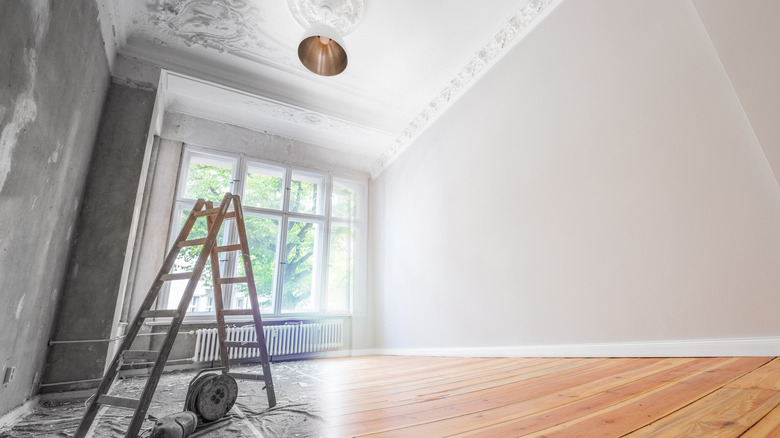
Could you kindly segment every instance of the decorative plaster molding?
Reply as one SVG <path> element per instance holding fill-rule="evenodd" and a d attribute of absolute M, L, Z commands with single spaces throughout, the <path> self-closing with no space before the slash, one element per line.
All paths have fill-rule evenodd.
<path fill-rule="evenodd" d="M 348 122 L 332 118 L 323 114 L 301 108 L 264 99 L 258 98 L 244 99 L 243 104 L 272 118 L 300 125 L 306 128 L 313 128 L 319 130 L 324 130 L 341 135 L 362 137 L 366 136 L 366 127 Z"/>
<path fill-rule="evenodd" d="M 364 9 L 364 4 L 363 0 L 288 0 L 288 6 L 293 16 L 296 20 L 304 29 L 308 29 L 316 24 L 324 24 L 329 26 L 337 31 L 343 36 L 353 31 L 360 20 Z"/>
<path fill-rule="evenodd" d="M 290 60 L 277 46 L 266 43 L 275 39 L 263 33 L 260 26 L 263 22 L 263 15 L 255 2 L 248 0 L 151 0 L 147 3 L 146 11 L 138 11 L 135 15 L 134 23 L 138 25 L 136 32 L 161 45 L 170 45 L 183 44 L 188 47 L 199 46 L 242 57 L 249 60 L 262 62 L 269 60 L 286 65 L 293 65 Z"/>
<path fill-rule="evenodd" d="M 520 9 L 508 19 L 504 27 L 479 51 L 472 58 L 466 65 L 448 84 L 408 125 L 372 166 L 371 171 L 372 177 L 376 177 L 391 162 L 429 125 L 442 110 L 456 99 L 473 81 L 477 76 L 481 72 L 509 48 L 511 42 L 541 15 L 551 4 L 559 0 L 528 0 Z"/>

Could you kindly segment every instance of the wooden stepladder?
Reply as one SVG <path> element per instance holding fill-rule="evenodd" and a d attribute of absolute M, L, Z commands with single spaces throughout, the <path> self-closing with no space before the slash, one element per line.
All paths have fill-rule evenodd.
<path fill-rule="evenodd" d="M 168 254 L 156 278 L 132 323 L 128 328 L 122 343 L 106 372 L 80 423 L 74 437 L 81 438 L 86 436 L 101 406 L 111 406 L 130 409 L 135 411 L 125 437 L 136 437 L 142 427 L 147 411 L 197 285 L 208 259 L 210 258 L 214 290 L 214 299 L 220 346 L 220 357 L 222 372 L 238 379 L 264 380 L 270 408 L 276 405 L 276 400 L 255 286 L 241 205 L 238 195 L 226 193 L 219 207 L 214 208 L 212 203 L 201 199 L 197 201 Z M 136 399 L 107 395 L 122 365 L 137 360 L 155 362 L 140 398 Z M 131 346 L 145 320 L 160 317 L 171 317 L 170 326 L 160 351 L 130 350 Z M 229 373 L 228 348 L 250 348 L 259 350 L 263 374 Z M 225 315 L 251 315 L 257 335 L 257 342 L 226 342 Z M 189 280 L 177 309 L 171 310 L 152 310 L 163 284 L 174 280 Z M 225 309 L 223 304 L 222 285 L 247 283 L 251 309 Z M 245 277 L 221 277 L 218 254 L 230 251 L 240 251 L 243 260 Z M 192 271 L 171 273 L 180 251 L 185 247 L 203 246 Z M 239 243 L 225 246 L 218 246 L 217 237 L 224 220 L 234 218 Z M 197 219 L 205 216 L 208 227 L 208 237 L 188 240 L 189 235 Z"/>

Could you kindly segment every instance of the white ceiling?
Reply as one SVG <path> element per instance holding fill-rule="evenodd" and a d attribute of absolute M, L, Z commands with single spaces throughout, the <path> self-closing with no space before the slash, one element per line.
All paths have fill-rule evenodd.
<path fill-rule="evenodd" d="M 434 117 L 528 30 L 554 7 L 558 0 L 460 0 L 98 0 L 107 51 L 148 62 L 179 74 L 167 75 L 170 110 L 272 133 L 374 159 L 374 174 L 396 156 Z M 358 23 L 344 39 L 350 59 L 346 72 L 334 77 L 320 77 L 306 70 L 297 59 L 297 46 L 305 29 L 293 15 L 290 5 L 298 11 L 302 5 L 317 10 L 327 5 Z"/>

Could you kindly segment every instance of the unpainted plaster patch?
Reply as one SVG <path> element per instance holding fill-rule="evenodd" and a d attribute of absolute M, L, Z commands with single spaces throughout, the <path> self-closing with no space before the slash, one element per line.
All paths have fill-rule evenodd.
<path fill-rule="evenodd" d="M 34 26 L 36 42 L 36 47 L 39 47 L 44 38 L 48 32 L 50 17 L 49 2 L 30 2 L 34 11 L 34 16 L 35 26 Z"/>
<path fill-rule="evenodd" d="M 76 138 L 78 134 L 79 127 L 81 126 L 81 112 L 79 109 L 75 109 L 72 114 L 70 122 L 70 127 L 67 138 L 67 147 L 71 150 L 75 149 L 76 143 Z"/>
<path fill-rule="evenodd" d="M 19 134 L 24 130 L 26 126 L 37 118 L 37 106 L 34 99 L 34 90 L 36 81 L 37 65 L 37 58 L 35 54 L 32 50 L 25 49 L 24 53 L 23 60 L 28 70 L 29 80 L 27 89 L 17 97 L 11 119 L 5 127 L 0 135 L 0 192 L 1 192 L 9 174 L 11 169 L 11 157 L 16 146 Z"/>
<path fill-rule="evenodd" d="M 55 150 L 50 156 L 48 160 L 49 163 L 57 163 L 59 153 L 62 149 L 63 146 L 62 142 L 58 140 L 57 142 L 57 146 Z"/>
<path fill-rule="evenodd" d="M 26 296 L 26 294 L 21 297 L 21 298 L 17 306 L 15 314 L 15 319 L 18 320 L 20 319 L 21 312 L 23 308 L 24 303 Z"/>

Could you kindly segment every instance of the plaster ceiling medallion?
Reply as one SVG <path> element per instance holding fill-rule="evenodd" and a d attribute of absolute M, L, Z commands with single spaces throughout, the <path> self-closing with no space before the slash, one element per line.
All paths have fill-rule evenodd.
<path fill-rule="evenodd" d="M 340 35 L 344 36 L 352 32 L 360 21 L 364 8 L 364 4 L 363 0 L 288 0 L 288 6 L 293 16 L 296 20 L 304 29 L 308 29 L 318 24 L 323 24 L 332 28 L 337 31 Z"/>

